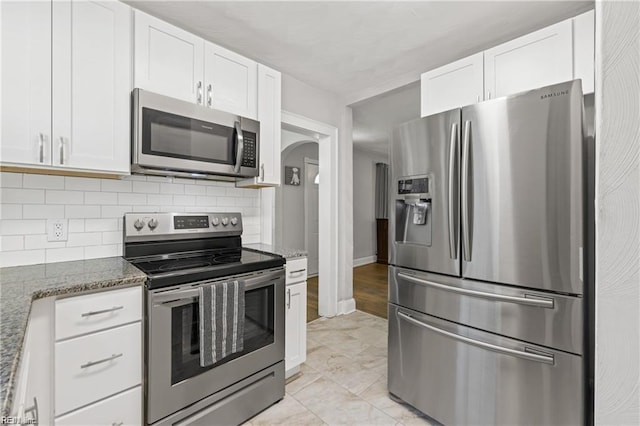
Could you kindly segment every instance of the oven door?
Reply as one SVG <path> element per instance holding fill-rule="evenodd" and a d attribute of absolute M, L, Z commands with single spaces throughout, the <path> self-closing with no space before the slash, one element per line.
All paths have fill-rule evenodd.
<path fill-rule="evenodd" d="M 138 89 L 133 91 L 134 105 L 134 138 L 133 161 L 134 171 L 149 169 L 171 170 L 199 174 L 219 174 L 233 176 L 257 176 L 258 172 L 257 164 L 258 160 L 259 125 L 257 121 Z"/>
<path fill-rule="evenodd" d="M 282 268 L 170 288 L 148 291 L 147 366 L 147 423 L 153 423 L 282 360 L 284 355 L 284 272 Z M 233 280 L 243 280 L 245 284 L 245 310 L 244 351 L 229 356 L 208 367 L 200 367 L 198 286 Z"/>

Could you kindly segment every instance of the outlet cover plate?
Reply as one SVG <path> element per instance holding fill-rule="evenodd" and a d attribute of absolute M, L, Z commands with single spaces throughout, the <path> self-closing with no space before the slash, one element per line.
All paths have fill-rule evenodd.
<path fill-rule="evenodd" d="M 47 219 L 47 229 L 48 241 L 51 242 L 67 241 L 68 237 L 68 219 Z"/>

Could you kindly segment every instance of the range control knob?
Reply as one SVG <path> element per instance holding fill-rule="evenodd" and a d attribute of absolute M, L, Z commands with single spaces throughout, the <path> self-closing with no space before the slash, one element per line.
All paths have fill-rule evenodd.
<path fill-rule="evenodd" d="M 145 225 L 145 223 L 143 220 L 139 219 L 137 219 L 134 223 L 133 225 L 136 230 L 139 231 L 143 229 Z"/>
<path fill-rule="evenodd" d="M 223 226 L 227 226 L 229 222 L 229 219 L 227 217 L 223 217 L 222 220 L 222 224 Z"/>
<path fill-rule="evenodd" d="M 154 218 L 153 218 L 149 220 L 148 224 L 147 224 L 150 230 L 154 230 L 158 225 L 158 221 Z"/>
<path fill-rule="evenodd" d="M 215 227 L 217 227 L 218 226 L 220 222 L 218 217 L 213 217 L 211 221 L 211 224 Z"/>
<path fill-rule="evenodd" d="M 232 217 L 230 220 L 230 222 L 232 226 L 236 226 L 238 224 L 238 220 L 237 217 Z"/>

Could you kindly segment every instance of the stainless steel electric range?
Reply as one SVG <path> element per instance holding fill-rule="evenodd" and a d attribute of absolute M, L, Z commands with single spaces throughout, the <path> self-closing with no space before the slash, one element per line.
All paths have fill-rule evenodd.
<path fill-rule="evenodd" d="M 124 218 L 124 257 L 148 275 L 146 295 L 145 360 L 146 423 L 154 425 L 189 425 L 240 424 L 284 397 L 284 258 L 241 247 L 242 219 L 240 213 L 127 213 Z M 244 349 L 207 367 L 200 367 L 199 287 L 217 282 L 241 280 L 245 283 Z"/>

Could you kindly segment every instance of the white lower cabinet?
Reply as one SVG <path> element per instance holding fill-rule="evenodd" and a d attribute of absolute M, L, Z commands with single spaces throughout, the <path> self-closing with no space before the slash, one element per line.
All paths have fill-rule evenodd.
<path fill-rule="evenodd" d="M 56 419 L 56 425 L 74 425 L 111 426 L 115 425 L 122 426 L 136 426 L 142 424 L 142 394 L 141 385 L 137 387 L 78 410 L 74 412 Z"/>
<path fill-rule="evenodd" d="M 287 378 L 291 376 L 299 371 L 299 367 L 306 359 L 306 330 L 307 296 L 307 257 L 301 258 L 288 259 L 285 267 L 286 281 L 285 300 L 285 314 L 286 318 L 285 333 L 285 374 Z"/>

